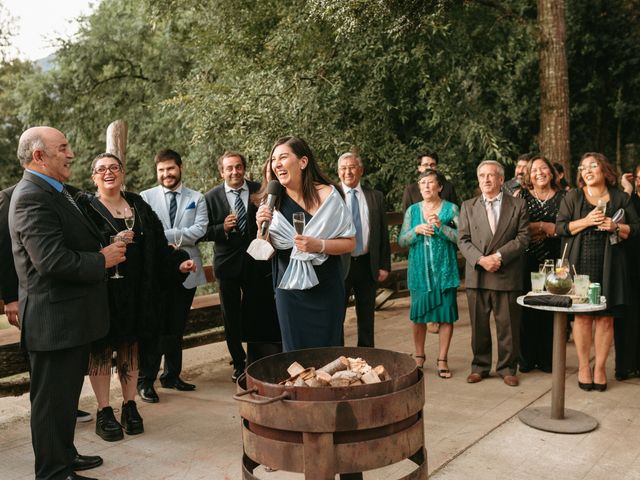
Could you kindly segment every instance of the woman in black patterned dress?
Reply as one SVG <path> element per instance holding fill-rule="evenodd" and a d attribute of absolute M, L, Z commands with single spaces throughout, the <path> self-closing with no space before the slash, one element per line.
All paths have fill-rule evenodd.
<path fill-rule="evenodd" d="M 531 241 L 525 253 L 526 257 L 525 286 L 531 287 L 530 272 L 537 272 L 546 259 L 555 259 L 560 257 L 560 240 L 556 233 L 556 217 L 565 192 L 559 185 L 557 172 L 549 160 L 540 155 L 529 161 L 525 175 L 524 186 L 520 195 L 526 202 L 530 220 L 530 231 Z M 522 314 L 520 341 L 520 370 L 525 373 L 537 368 L 547 373 L 551 372 L 552 359 L 553 313 L 524 308 Z"/>
<path fill-rule="evenodd" d="M 624 242 L 610 243 L 611 234 L 616 234 L 622 241 L 637 235 L 640 221 L 628 195 L 617 188 L 617 177 L 614 169 L 604 155 L 590 152 L 583 155 L 580 163 L 577 181 L 578 188 L 567 193 L 561 204 L 557 220 L 556 231 L 562 238 L 562 248 L 567 245 L 567 255 L 571 264 L 575 265 L 577 273 L 589 275 L 590 282 L 601 283 L 602 293 L 606 298 L 607 306 L 606 310 L 575 316 L 573 332 L 579 362 L 578 381 L 580 389 L 603 391 L 607 389 L 606 362 L 612 344 L 614 318 L 621 317 L 631 302 L 631 293 L 629 285 L 629 269 Z M 624 219 L 616 223 L 612 218 L 620 208 L 626 213 Z M 589 361 L 592 342 L 595 350 L 595 363 L 593 373 Z M 606 202 L 604 214 L 597 206 L 599 201 Z"/>

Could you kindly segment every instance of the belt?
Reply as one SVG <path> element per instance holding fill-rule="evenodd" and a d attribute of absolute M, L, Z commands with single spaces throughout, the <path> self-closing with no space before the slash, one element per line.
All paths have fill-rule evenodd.
<path fill-rule="evenodd" d="M 367 253 L 357 256 L 351 256 L 351 260 L 354 261 L 361 261 L 367 259 L 369 259 L 370 255 L 369 253 Z"/>

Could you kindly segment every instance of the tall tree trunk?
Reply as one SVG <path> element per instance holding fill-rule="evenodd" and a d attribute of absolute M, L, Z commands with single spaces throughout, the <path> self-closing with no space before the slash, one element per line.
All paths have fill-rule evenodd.
<path fill-rule="evenodd" d="M 541 108 L 539 142 L 541 153 L 552 161 L 561 163 L 565 170 L 565 176 L 571 179 L 570 162 L 569 116 L 569 95 L 568 68 L 566 54 L 566 39 L 565 4 L 564 0 L 538 0 L 538 22 L 540 34 L 539 52 L 540 68 Z"/>

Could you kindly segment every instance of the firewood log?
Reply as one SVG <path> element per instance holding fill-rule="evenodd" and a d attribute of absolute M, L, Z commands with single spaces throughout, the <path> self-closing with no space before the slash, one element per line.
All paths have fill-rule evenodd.
<path fill-rule="evenodd" d="M 361 377 L 361 381 L 366 384 L 380 383 L 381 381 L 375 370 L 370 370 L 369 372 L 365 374 Z"/>
<path fill-rule="evenodd" d="M 287 369 L 287 371 L 290 377 L 295 377 L 305 370 L 306 369 L 297 362 L 293 362 Z"/>
<path fill-rule="evenodd" d="M 378 365 L 373 369 L 380 379 L 382 381 L 390 380 L 391 378 L 390 376 L 383 365 Z"/>
<path fill-rule="evenodd" d="M 342 356 L 327 364 L 318 370 L 328 373 L 330 376 L 339 371 L 345 370 L 349 368 L 349 363 L 346 357 Z"/>

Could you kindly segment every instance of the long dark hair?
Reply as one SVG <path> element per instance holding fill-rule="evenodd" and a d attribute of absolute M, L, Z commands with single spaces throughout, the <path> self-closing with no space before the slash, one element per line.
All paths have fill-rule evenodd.
<path fill-rule="evenodd" d="M 263 179 L 261 187 L 259 191 L 256 195 L 257 203 L 263 202 L 267 195 L 267 185 L 271 179 L 278 179 L 271 167 L 271 160 L 274 152 L 277 147 L 283 145 L 289 146 L 295 155 L 300 158 L 307 157 L 308 161 L 306 166 L 302 171 L 302 191 L 306 209 L 312 209 L 320 204 L 321 200 L 316 188 L 316 184 L 321 184 L 335 186 L 342 196 L 341 189 L 324 173 L 320 169 L 313 152 L 305 140 L 299 137 L 291 136 L 286 136 L 278 139 L 272 147 L 269 155 L 263 167 Z M 275 205 L 279 209 L 280 197 Z"/>

